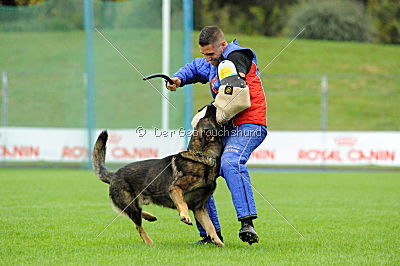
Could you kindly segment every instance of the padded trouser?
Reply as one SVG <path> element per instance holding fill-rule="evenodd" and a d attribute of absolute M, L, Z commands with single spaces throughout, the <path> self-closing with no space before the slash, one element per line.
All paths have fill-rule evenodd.
<path fill-rule="evenodd" d="M 220 174 L 225 180 L 231 193 L 233 203 L 239 220 L 248 217 L 256 218 L 257 214 L 249 175 L 246 164 L 251 154 L 263 141 L 266 138 L 267 130 L 265 126 L 250 124 L 244 124 L 231 129 L 229 136 L 224 136 L 223 138 L 224 150 L 221 159 L 221 165 Z M 211 197 L 206 205 L 210 218 L 217 230 L 219 230 L 220 226 L 213 196 Z M 201 236 L 205 236 L 206 232 L 196 219 L 196 224 Z"/>

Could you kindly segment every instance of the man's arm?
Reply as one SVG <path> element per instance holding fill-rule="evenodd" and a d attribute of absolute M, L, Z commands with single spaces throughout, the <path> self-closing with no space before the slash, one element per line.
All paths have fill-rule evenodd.
<path fill-rule="evenodd" d="M 206 62 L 206 58 L 195 58 L 192 62 L 188 63 L 183 67 L 178 70 L 171 78 L 174 82 L 174 85 L 167 84 L 167 88 L 172 91 L 175 91 L 177 87 L 183 86 L 187 84 L 192 84 L 198 82 L 200 82 L 204 84 L 208 82 L 208 77 L 210 70 L 210 64 Z"/>

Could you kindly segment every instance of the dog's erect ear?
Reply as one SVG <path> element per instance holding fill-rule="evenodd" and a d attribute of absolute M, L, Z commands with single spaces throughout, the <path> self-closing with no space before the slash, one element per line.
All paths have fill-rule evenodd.
<path fill-rule="evenodd" d="M 216 116 L 216 108 L 212 103 L 207 106 L 207 110 L 206 113 L 204 117 L 210 118 L 214 118 L 215 120 Z"/>

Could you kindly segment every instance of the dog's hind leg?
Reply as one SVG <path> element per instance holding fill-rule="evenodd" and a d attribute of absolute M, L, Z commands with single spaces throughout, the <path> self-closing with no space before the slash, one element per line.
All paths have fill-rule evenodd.
<path fill-rule="evenodd" d="M 148 212 L 142 211 L 142 218 L 146 220 L 151 222 L 156 221 L 157 221 L 157 217 L 156 217 L 150 213 Z"/>
<path fill-rule="evenodd" d="M 179 186 L 171 185 L 169 189 L 169 193 L 171 198 L 178 210 L 180 218 L 181 221 L 189 225 L 193 225 L 189 215 L 187 203 L 184 200 L 184 196 L 183 191 Z"/>
<path fill-rule="evenodd" d="M 144 229 L 142 225 L 136 225 L 136 228 L 139 233 L 139 234 L 143 241 L 147 244 L 152 245 L 153 243 L 152 239 L 148 236 Z"/>
<path fill-rule="evenodd" d="M 147 244 L 153 244 L 153 243 L 152 239 L 148 236 L 144 229 L 142 225 L 142 209 L 138 206 L 137 205 L 137 201 L 135 200 L 125 211 L 131 219 L 136 225 L 136 228 L 139 234 L 143 241 Z"/>
<path fill-rule="evenodd" d="M 208 236 L 210 236 L 212 241 L 217 245 L 223 247 L 224 245 L 220 238 L 219 238 L 217 234 L 214 226 L 211 221 L 207 211 L 205 208 L 200 209 L 194 210 L 194 214 L 196 218 L 200 223 L 204 229 L 205 229 Z"/>
<path fill-rule="evenodd" d="M 127 214 L 130 219 L 136 224 L 136 228 L 138 232 L 143 241 L 147 244 L 153 244 L 153 242 L 144 230 L 142 223 L 142 210 L 139 204 L 138 199 L 134 199 L 131 193 L 127 191 L 119 189 L 114 188 L 110 185 L 110 195 L 112 200 L 114 204 L 126 214 Z"/>

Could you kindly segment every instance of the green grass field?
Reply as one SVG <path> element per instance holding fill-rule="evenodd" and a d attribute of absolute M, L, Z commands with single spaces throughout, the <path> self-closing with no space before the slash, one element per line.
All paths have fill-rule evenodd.
<path fill-rule="evenodd" d="M 293 42 L 262 74 L 263 81 L 268 101 L 268 112 L 269 128 L 276 130 L 320 130 L 321 95 L 320 91 L 321 75 L 328 75 L 328 130 L 400 130 L 398 102 L 400 102 L 400 46 L 365 43 L 300 40 Z M 85 66 L 84 33 L 79 31 L 65 32 L 0 32 L 0 70 L 6 70 L 9 76 L 9 126 L 82 127 L 86 125 L 85 87 L 83 77 Z M 104 40 L 96 32 L 94 44 L 96 79 L 96 125 L 100 128 L 134 128 L 140 125 L 146 127 L 161 126 L 161 96 L 148 84 L 142 81 L 140 75 Z M 161 72 L 161 31 L 141 29 L 139 30 L 105 30 L 104 34 L 145 74 Z M 286 38 L 271 38 L 259 36 L 235 35 L 227 34 L 226 40 L 238 39 L 242 46 L 253 48 L 258 57 L 260 70 L 264 68 L 290 40 Z M 177 128 L 183 125 L 183 90 L 170 94 L 170 101 L 177 109 L 171 108 L 171 127 Z M 171 39 L 171 73 L 175 72 L 182 64 L 182 34 L 173 31 Z M 196 85 L 194 91 L 194 111 L 210 102 L 211 98 L 208 85 Z M 194 32 L 194 57 L 201 56 L 196 44 L 198 32 Z M 161 81 L 155 80 L 153 85 L 159 89 Z"/>
<path fill-rule="evenodd" d="M 143 226 L 156 243 L 151 247 L 143 244 L 130 220 L 120 216 L 100 237 L 95 237 L 117 216 L 110 207 L 107 185 L 99 181 L 92 172 L 84 170 L 50 169 L 0 169 L 1 215 L 0 239 L 0 264 L 154 264 L 253 264 L 384 264 L 395 265 L 400 263 L 400 211 L 400 172 L 277 172 L 253 173 L 253 183 L 256 189 L 272 202 L 306 238 L 300 238 L 259 195 L 255 193 L 259 217 L 255 224 L 261 240 L 259 244 L 250 246 L 240 241 L 237 235 L 239 226 L 224 180 L 220 178 L 215 196 L 225 239 L 226 248 L 218 248 L 214 246 L 195 246 L 187 244 L 198 239 L 196 229 L 180 222 L 176 211 L 153 206 L 144 207 L 160 219 L 154 223 L 145 222 Z"/>

